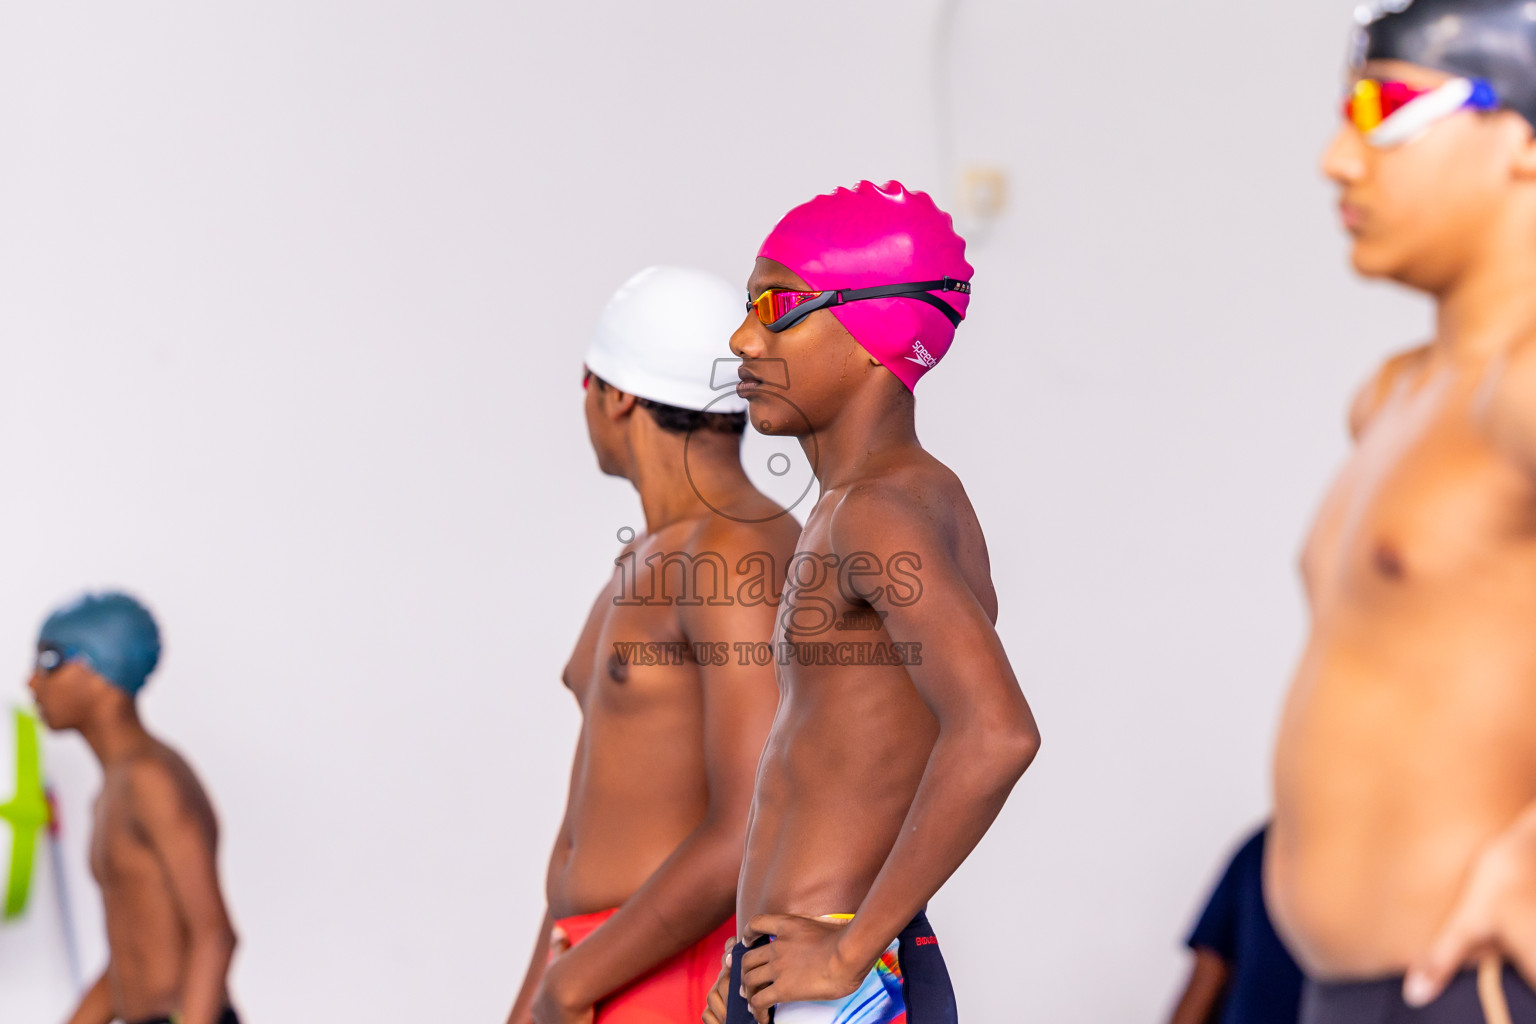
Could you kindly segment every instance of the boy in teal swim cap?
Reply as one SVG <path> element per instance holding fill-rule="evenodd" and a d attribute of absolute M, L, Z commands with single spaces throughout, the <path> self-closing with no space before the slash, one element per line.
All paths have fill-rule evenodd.
<path fill-rule="evenodd" d="M 216 863 L 217 826 L 212 806 L 190 767 L 176 752 L 149 734 L 140 720 L 135 699 L 160 660 L 160 634 L 151 613 L 128 594 L 86 594 L 49 616 L 39 634 L 35 667 L 29 685 L 43 720 L 52 730 L 79 732 L 103 766 L 103 786 L 96 808 L 90 863 L 102 889 L 109 948 L 108 967 L 81 999 L 70 1024 L 105 1024 L 117 1020 L 140 1024 L 239 1024 L 229 1004 L 227 977 L 236 941 L 220 888 Z"/>

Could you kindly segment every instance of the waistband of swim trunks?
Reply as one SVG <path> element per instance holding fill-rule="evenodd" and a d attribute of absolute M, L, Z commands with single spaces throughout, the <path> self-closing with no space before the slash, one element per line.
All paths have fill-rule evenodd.
<path fill-rule="evenodd" d="M 558 919 L 553 923 L 564 932 L 570 944 L 574 946 L 588 937 L 617 912 L 618 907 L 610 909 Z M 717 948 L 722 940 L 715 937 L 715 933 L 734 934 L 736 929 L 735 917 L 728 919 L 703 938 L 701 942 L 712 941 Z"/>
<path fill-rule="evenodd" d="M 1306 983 L 1311 1004 L 1322 1012 L 1353 1009 L 1361 1006 L 1402 1007 L 1403 974 L 1367 978 L 1322 980 L 1309 978 Z M 1527 1007 L 1536 1004 L 1536 993 L 1512 966 L 1506 963 L 1500 966 L 1499 974 L 1505 995 L 1513 1000 L 1521 1000 Z M 1477 1002 L 1480 998 L 1477 988 L 1479 979 L 1477 969 L 1467 968 L 1453 976 L 1441 998 L 1455 1000 L 1459 991 Z M 1518 1022 L 1523 1017 L 1517 1012 L 1514 1019 Z"/>
<path fill-rule="evenodd" d="M 899 933 L 898 938 L 904 940 L 920 936 L 927 937 L 933 935 L 933 930 L 926 916 L 926 906 Z M 819 915 L 819 919 L 844 922 L 853 920 L 856 914 L 839 913 Z M 769 941 L 769 936 L 761 936 L 748 947 L 738 942 L 736 949 L 757 948 Z"/>
<path fill-rule="evenodd" d="M 569 942 L 573 946 L 581 942 L 616 913 L 618 907 L 559 919 L 554 922 L 566 935 Z"/>
<path fill-rule="evenodd" d="M 226 1006 L 217 1020 L 216 1024 L 240 1024 L 239 1018 L 232 1006 Z M 138 1024 L 178 1024 L 179 1017 L 162 1017 L 138 1022 Z"/>

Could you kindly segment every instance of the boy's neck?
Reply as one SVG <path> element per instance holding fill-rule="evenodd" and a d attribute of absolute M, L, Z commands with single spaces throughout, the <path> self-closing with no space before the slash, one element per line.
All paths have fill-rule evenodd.
<path fill-rule="evenodd" d="M 136 705 L 132 699 L 125 696 L 122 700 L 104 703 L 78 730 L 105 768 L 143 749 L 151 740 L 137 713 Z"/>
<path fill-rule="evenodd" d="M 751 488 L 751 484 L 740 461 L 741 435 L 710 433 L 706 427 L 695 431 L 690 445 L 686 436 L 648 427 L 637 435 L 631 445 L 630 462 L 626 474 L 639 495 L 646 523 L 646 533 L 652 533 L 685 519 L 697 518 L 711 511 L 701 494 L 724 495 Z"/>
<path fill-rule="evenodd" d="M 834 420 L 817 431 L 813 437 L 802 438 L 801 444 L 812 464 L 823 492 L 836 489 L 853 480 L 865 475 L 865 467 L 882 456 L 895 450 L 921 447 L 915 429 L 915 407 L 909 393 L 896 395 L 895 400 L 870 388 L 841 410 Z"/>
<path fill-rule="evenodd" d="M 1456 360 L 1482 362 L 1498 358 L 1536 332 L 1536 252 L 1529 252 L 1530 242 L 1525 240 L 1515 251 L 1504 245 L 1474 261 L 1451 285 L 1435 296 L 1437 303 L 1435 349 Z"/>

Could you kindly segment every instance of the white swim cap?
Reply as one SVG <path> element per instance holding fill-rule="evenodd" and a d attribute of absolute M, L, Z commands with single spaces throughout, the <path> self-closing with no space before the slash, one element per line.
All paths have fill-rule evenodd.
<path fill-rule="evenodd" d="M 715 413 L 739 413 L 747 411 L 747 401 L 735 394 L 736 373 L 716 373 L 716 360 L 736 361 L 728 342 L 745 315 L 745 293 L 715 275 L 695 269 L 653 266 L 633 276 L 614 294 L 599 319 L 584 361 L 588 370 L 621 391 L 678 408 Z"/>

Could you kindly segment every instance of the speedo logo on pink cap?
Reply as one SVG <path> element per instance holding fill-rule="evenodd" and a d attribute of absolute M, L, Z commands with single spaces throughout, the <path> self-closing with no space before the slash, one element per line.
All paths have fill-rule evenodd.
<path fill-rule="evenodd" d="M 907 357 L 909 361 L 914 362 L 923 367 L 925 372 L 937 364 L 938 358 L 932 355 L 919 339 L 913 343 L 913 354 Z"/>

